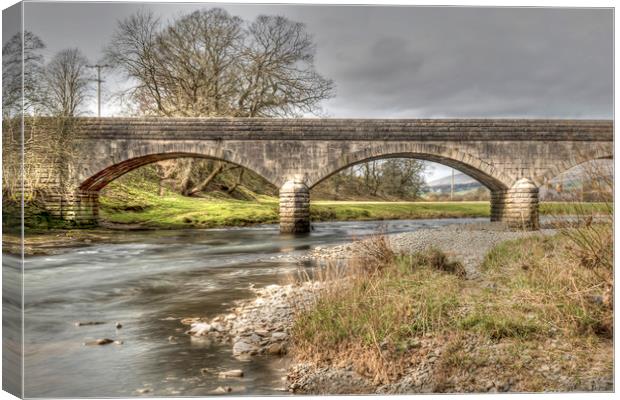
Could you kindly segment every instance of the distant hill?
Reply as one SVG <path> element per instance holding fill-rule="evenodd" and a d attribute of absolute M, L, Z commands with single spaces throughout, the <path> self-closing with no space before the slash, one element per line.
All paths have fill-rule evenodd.
<path fill-rule="evenodd" d="M 455 171 L 454 178 L 455 184 L 465 184 L 477 182 L 475 179 L 461 172 Z M 427 183 L 427 187 L 433 187 L 449 185 L 451 184 L 451 177 L 449 174 L 448 176 L 431 181 Z"/>
<path fill-rule="evenodd" d="M 456 193 L 476 189 L 482 186 L 480 183 L 473 178 L 463 173 L 455 171 L 454 178 L 454 189 Z M 426 192 L 446 193 L 450 192 L 452 176 L 450 175 L 445 177 L 433 180 L 426 184 Z"/>
<path fill-rule="evenodd" d="M 559 197 L 556 188 L 560 184 L 566 192 L 580 188 L 584 179 L 588 181 L 596 174 L 601 174 L 607 179 L 613 180 L 613 172 L 612 165 L 609 160 L 600 160 L 586 166 L 577 166 L 553 178 L 547 185 L 543 185 L 540 189 L 540 193 L 541 199 L 554 199 Z M 455 193 L 461 193 L 476 189 L 483 185 L 473 178 L 461 172 L 455 171 L 454 180 L 454 189 Z M 433 180 L 426 183 L 424 192 L 429 193 L 450 193 L 451 177 L 449 174 L 448 176 Z"/>

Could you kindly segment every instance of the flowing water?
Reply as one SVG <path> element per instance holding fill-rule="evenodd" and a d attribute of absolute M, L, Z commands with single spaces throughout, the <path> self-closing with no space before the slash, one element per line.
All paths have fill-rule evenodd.
<path fill-rule="evenodd" d="M 30 397 L 93 397 L 134 396 L 147 387 L 149 396 L 205 396 L 219 386 L 231 386 L 234 394 L 282 394 L 287 358 L 260 356 L 244 362 L 232 356 L 230 345 L 215 344 L 183 334 L 186 328 L 178 319 L 186 317 L 210 317 L 226 311 L 238 300 L 251 297 L 250 283 L 258 287 L 281 282 L 286 275 L 297 270 L 298 263 L 277 256 L 300 254 L 315 246 L 340 243 L 375 232 L 381 227 L 391 233 L 410 231 L 449 224 L 477 222 L 481 219 L 443 219 L 369 222 L 342 222 L 316 223 L 311 234 L 300 236 L 279 235 L 277 226 L 269 225 L 247 228 L 196 230 L 127 232 L 119 231 L 114 243 L 100 243 L 78 248 L 64 249 L 56 255 L 26 257 L 25 266 L 25 396 Z M 204 368 L 227 369 L 244 369 L 245 377 L 222 380 L 200 372 Z M 85 346 L 84 342 L 98 338 L 123 340 L 123 345 Z M 101 321 L 105 324 L 76 327 L 75 321 Z M 5 266 L 15 264 L 5 253 Z M 115 321 L 122 322 L 122 329 L 115 329 Z M 175 336 L 177 344 L 169 342 L 169 336 Z"/>

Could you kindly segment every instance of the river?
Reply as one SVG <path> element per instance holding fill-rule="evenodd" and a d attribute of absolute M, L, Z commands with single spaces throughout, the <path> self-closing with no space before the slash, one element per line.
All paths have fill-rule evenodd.
<path fill-rule="evenodd" d="M 27 257 L 25 264 L 25 397 L 124 397 L 136 395 L 140 389 L 148 388 L 148 396 L 205 396 L 219 386 L 231 386 L 234 394 L 283 394 L 287 358 L 260 356 L 246 362 L 233 357 L 229 345 L 214 344 L 184 334 L 186 327 L 178 319 L 186 317 L 210 317 L 226 311 L 235 301 L 253 296 L 248 285 L 262 286 L 282 282 L 286 275 L 296 271 L 300 264 L 281 256 L 300 254 L 315 246 L 337 244 L 378 231 L 381 226 L 390 234 L 450 224 L 478 222 L 486 219 L 442 219 L 438 220 L 407 220 L 372 222 L 341 222 L 315 223 L 311 234 L 300 236 L 281 236 L 276 225 L 226 229 L 118 232 L 113 243 L 98 243 L 83 247 L 64 249 L 53 255 Z M 222 380 L 201 372 L 203 368 L 244 369 L 245 377 Z M 124 341 L 121 345 L 85 346 L 84 342 L 98 338 L 108 338 Z M 101 325 L 75 327 L 75 321 L 103 321 Z M 15 264 L 15 259 L 4 253 L 5 265 Z M 176 344 L 168 340 L 170 336 L 177 337 Z M 114 328 L 117 321 L 123 325 L 121 329 Z"/>

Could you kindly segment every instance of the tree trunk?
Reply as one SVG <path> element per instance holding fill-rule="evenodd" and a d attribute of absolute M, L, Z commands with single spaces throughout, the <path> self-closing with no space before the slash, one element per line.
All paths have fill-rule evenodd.
<path fill-rule="evenodd" d="M 241 183 L 242 179 L 245 169 L 241 168 L 237 178 L 235 182 L 232 187 L 228 189 L 227 193 L 230 194 L 232 194 Z"/>
<path fill-rule="evenodd" d="M 191 182 L 190 181 L 191 174 L 193 165 L 193 159 L 189 159 L 187 165 L 185 165 L 182 171 L 182 177 L 180 183 L 180 189 L 182 194 L 185 195 L 191 195 L 189 188 Z"/>
<path fill-rule="evenodd" d="M 214 169 L 200 184 L 196 186 L 187 193 L 187 195 L 191 196 L 197 193 L 204 191 L 211 182 L 223 171 L 224 167 L 222 163 L 218 162 L 216 167 Z"/>

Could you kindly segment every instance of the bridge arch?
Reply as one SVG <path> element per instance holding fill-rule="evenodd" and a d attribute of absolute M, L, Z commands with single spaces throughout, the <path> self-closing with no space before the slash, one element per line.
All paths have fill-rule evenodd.
<path fill-rule="evenodd" d="M 199 158 L 216 160 L 231 163 L 250 170 L 272 184 L 277 180 L 272 173 L 260 165 L 252 165 L 252 160 L 244 159 L 234 152 L 219 149 L 215 146 L 207 146 L 195 143 L 190 145 L 177 145 L 164 148 L 155 147 L 150 145 L 127 149 L 118 154 L 110 160 L 102 160 L 91 163 L 80 173 L 79 188 L 82 192 L 97 192 L 114 180 L 135 169 L 155 162 L 181 158 Z"/>
<path fill-rule="evenodd" d="M 559 160 L 543 172 L 540 176 L 535 179 L 536 183 L 541 186 L 549 182 L 556 177 L 569 170 L 580 165 L 582 165 L 592 161 L 608 159 L 606 160 L 613 160 L 613 156 L 612 149 L 598 147 L 587 150 L 576 150 L 572 152 L 565 158 Z"/>
<path fill-rule="evenodd" d="M 375 160 L 394 158 L 411 158 L 439 163 L 456 169 L 468 175 L 477 180 L 491 191 L 501 191 L 510 188 L 515 179 L 505 174 L 498 168 L 468 153 L 438 145 L 421 143 L 413 143 L 407 146 L 387 143 L 383 145 L 360 150 L 344 155 L 334 162 L 327 165 L 314 174 L 308 177 L 308 183 L 309 189 L 337 173 L 352 166 Z"/>

